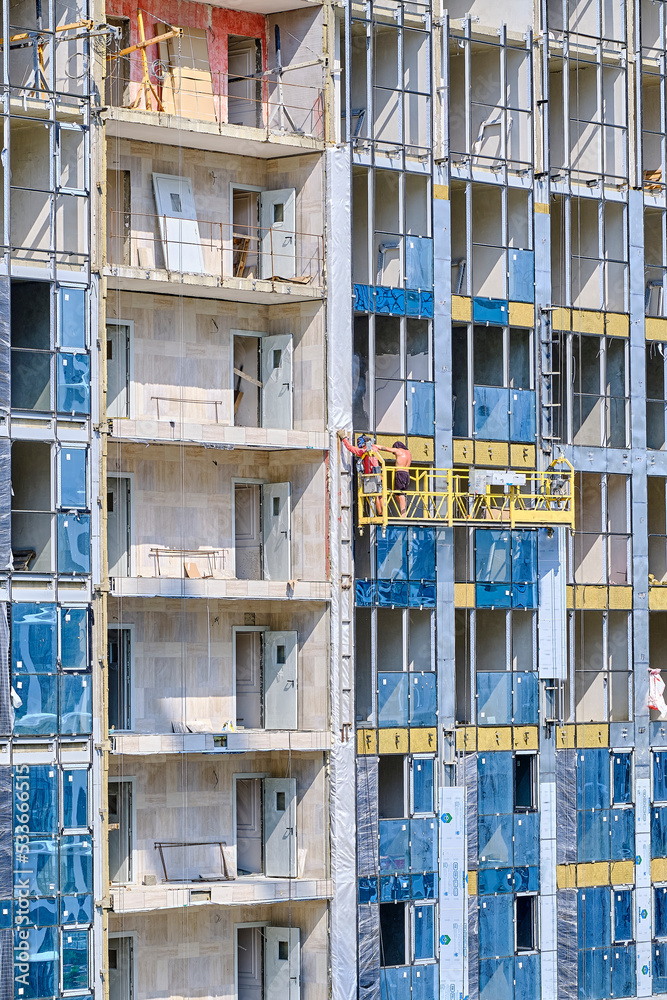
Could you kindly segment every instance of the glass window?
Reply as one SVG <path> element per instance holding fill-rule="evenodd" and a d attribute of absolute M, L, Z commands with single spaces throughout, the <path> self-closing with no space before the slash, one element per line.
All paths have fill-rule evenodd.
<path fill-rule="evenodd" d="M 610 860 L 610 811 L 598 809 L 589 811 L 578 811 L 577 816 L 578 833 L 577 838 L 577 858 L 579 862 L 592 862 Z"/>
<path fill-rule="evenodd" d="M 378 674 L 378 723 L 380 728 L 406 726 L 408 722 L 408 674 L 398 673 Z"/>
<path fill-rule="evenodd" d="M 61 352 L 57 356 L 57 410 L 62 413 L 77 415 L 86 415 L 90 413 L 90 362 L 87 355 Z"/>
<path fill-rule="evenodd" d="M 435 673 L 430 672 L 422 674 L 410 674 L 409 692 L 410 696 L 409 713 L 409 724 L 413 726 L 432 727 L 437 724 L 437 700 L 436 677 Z"/>
<path fill-rule="evenodd" d="M 55 897 L 51 898 L 43 898 L 30 900 L 28 909 L 27 920 L 29 926 L 56 926 L 58 922 L 57 902 Z"/>
<path fill-rule="evenodd" d="M 21 996 L 25 1000 L 55 996 L 58 991 L 58 951 L 57 932 L 55 928 L 46 927 L 14 931 L 15 957 L 22 965 L 26 965 L 28 970 L 25 974 L 25 979 Z M 22 961 L 25 956 L 26 962 Z"/>
<path fill-rule="evenodd" d="M 87 924 L 92 923 L 93 917 L 93 897 L 90 893 L 85 895 L 67 895 L 61 896 L 60 902 L 61 906 L 61 922 L 64 924 Z"/>
<path fill-rule="evenodd" d="M 578 939 L 580 948 L 608 948 L 611 944 L 610 901 L 610 890 L 606 887 L 585 888 L 578 891 Z"/>
<path fill-rule="evenodd" d="M 435 958 L 435 907 L 431 905 L 418 905 L 413 908 L 414 934 L 414 962 L 431 960 Z"/>
<path fill-rule="evenodd" d="M 14 768 L 14 825 L 27 826 L 30 834 L 56 834 L 58 823 L 58 801 L 57 772 L 55 766 L 46 765 L 30 766 L 21 765 Z"/>
<path fill-rule="evenodd" d="M 57 652 L 56 621 L 56 604 L 47 605 L 14 603 L 11 607 L 12 615 L 12 659 L 14 672 L 47 673 L 55 671 Z"/>
<path fill-rule="evenodd" d="M 90 515 L 70 512 L 57 514 L 58 546 L 58 572 L 68 574 L 89 574 L 91 570 L 90 535 Z"/>
<path fill-rule="evenodd" d="M 577 759 L 577 806 L 578 810 L 607 809 L 610 805 L 610 789 L 609 752 L 603 749 L 578 750 Z"/>
<path fill-rule="evenodd" d="M 68 894 L 83 894 L 92 892 L 92 842 L 90 836 L 63 835 L 60 842 L 60 866 L 61 892 Z"/>
<path fill-rule="evenodd" d="M 15 866 L 14 877 L 14 896 L 19 895 L 27 887 L 30 895 L 50 896 L 58 892 L 58 842 L 56 837 L 42 837 L 37 839 L 30 839 L 27 844 L 15 842 L 14 851 Z"/>
<path fill-rule="evenodd" d="M 513 897 L 510 895 L 488 896 L 480 901 L 479 912 L 479 958 L 500 958 L 514 955 L 514 912 Z"/>
<path fill-rule="evenodd" d="M 51 735 L 57 733 L 57 675 L 38 674 L 40 675 L 25 675 L 19 678 L 14 678 L 13 685 L 16 694 L 14 731 L 15 735 Z"/>
<path fill-rule="evenodd" d="M 667 938 L 667 887 L 654 888 L 654 936 L 657 938 Z"/>
<path fill-rule="evenodd" d="M 88 770 L 84 768 L 74 768 L 62 770 L 63 796 L 63 829 L 83 829 L 88 827 Z"/>
<path fill-rule="evenodd" d="M 411 853 L 411 870 L 418 872 L 435 871 L 437 867 L 438 830 L 435 819 L 424 818 L 411 820 L 410 825 Z"/>
<path fill-rule="evenodd" d="M 60 324 L 59 337 L 60 346 L 71 348 L 86 348 L 86 317 L 85 313 L 86 299 L 86 293 L 84 289 L 80 288 L 60 286 L 59 291 L 59 320 Z"/>
<path fill-rule="evenodd" d="M 513 761 L 511 752 L 499 751 L 478 756 L 478 811 L 480 815 L 499 814 L 513 813 L 513 784 L 512 777 Z"/>
<path fill-rule="evenodd" d="M 434 809 L 434 773 L 435 763 L 434 759 L 414 758 L 412 765 L 413 793 L 413 813 L 432 813 Z"/>
<path fill-rule="evenodd" d="M 614 942 L 623 942 L 633 940 L 633 890 L 627 890 L 613 890 L 613 896 L 614 918 Z"/>
<path fill-rule="evenodd" d="M 407 820 L 385 820 L 379 822 L 379 833 L 380 867 L 381 871 L 399 873 L 407 873 L 409 868 L 409 825 Z"/>
<path fill-rule="evenodd" d="M 667 801 L 667 751 L 654 751 L 653 758 L 653 801 L 658 802 Z"/>
<path fill-rule="evenodd" d="M 90 675 L 74 674 L 64 674 L 59 677 L 60 695 L 60 733 L 65 734 L 88 734 L 92 732 L 92 687 Z"/>
<path fill-rule="evenodd" d="M 89 985 L 89 930 L 62 930 L 62 978 L 64 991 L 79 990 L 86 990 Z"/>
<path fill-rule="evenodd" d="M 614 804 L 631 804 L 633 799 L 632 788 L 632 756 L 631 752 L 617 753 L 613 753 L 613 800 Z"/>
<path fill-rule="evenodd" d="M 86 608 L 60 608 L 61 649 L 61 665 L 63 669 L 84 670 L 88 669 L 88 613 Z"/>
<path fill-rule="evenodd" d="M 59 452 L 59 472 L 60 506 L 67 508 L 84 508 L 88 507 L 87 498 L 86 469 L 86 449 L 80 448 L 62 448 Z"/>

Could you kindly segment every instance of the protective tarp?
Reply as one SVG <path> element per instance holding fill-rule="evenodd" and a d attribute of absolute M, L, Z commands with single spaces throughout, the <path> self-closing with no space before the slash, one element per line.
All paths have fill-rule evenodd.
<path fill-rule="evenodd" d="M 11 336 L 10 313 L 10 278 L 4 274 L 0 279 L 0 412 L 8 412 L 10 408 L 10 352 Z"/>
<path fill-rule="evenodd" d="M 2 929 L 0 932 L 0 1000 L 13 1000 L 14 992 L 13 938 L 13 933 L 11 929 Z"/>
<path fill-rule="evenodd" d="M 467 866 L 470 871 L 478 867 L 478 844 L 477 811 L 478 798 L 477 789 L 477 753 L 464 754 L 463 761 L 457 765 L 457 784 L 465 786 L 466 794 L 466 831 L 467 853 Z"/>
<path fill-rule="evenodd" d="M 11 766 L 0 766 L 0 898 L 6 898 L 12 896 L 13 864 L 13 830 L 12 807 L 12 777 Z"/>
<path fill-rule="evenodd" d="M 359 1000 L 380 1000 L 380 944 L 379 907 L 375 905 L 359 905 L 358 911 L 359 982 Z"/>
<path fill-rule="evenodd" d="M 577 971 L 578 942 L 577 931 L 577 889 L 569 889 L 557 891 L 557 956 L 558 978 L 558 1000 L 578 1000 Z"/>
<path fill-rule="evenodd" d="M 475 297 L 473 300 L 473 323 L 488 324 L 496 326 L 506 326 L 508 323 L 509 309 L 507 300 L 494 299 L 481 297 Z"/>
<path fill-rule="evenodd" d="M 375 876 L 378 870 L 377 850 L 378 840 L 378 757 L 360 756 L 357 760 L 357 864 L 359 876 Z"/>
<path fill-rule="evenodd" d="M 11 697 L 10 667 L 9 658 L 9 632 L 7 618 L 6 604 L 1 601 L 0 606 L 0 736 L 8 736 L 12 733 L 14 721 L 14 714 Z"/>
<path fill-rule="evenodd" d="M 477 896 L 468 897 L 467 916 L 468 970 L 468 1000 L 479 1000 L 479 965 L 478 961 L 479 939 L 479 901 Z"/>
<path fill-rule="evenodd" d="M 551 529 L 543 528 L 537 529 L 539 584 L 538 636 L 539 648 L 539 674 L 541 678 L 567 680 L 567 614 L 566 591 L 566 530 L 563 526 Z"/>
<path fill-rule="evenodd" d="M 0 439 L 0 568 L 9 570 L 12 561 L 11 538 L 11 442 L 7 439 Z"/>
<path fill-rule="evenodd" d="M 576 831 L 577 815 L 576 804 L 576 758 L 577 754 L 575 750 L 558 750 L 556 754 L 556 827 L 557 864 L 571 864 L 576 862 L 577 858 Z"/>

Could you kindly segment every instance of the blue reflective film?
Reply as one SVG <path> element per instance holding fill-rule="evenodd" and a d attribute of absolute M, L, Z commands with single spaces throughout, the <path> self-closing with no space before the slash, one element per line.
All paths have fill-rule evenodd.
<path fill-rule="evenodd" d="M 479 908 L 479 958 L 488 958 L 510 956 L 514 956 L 514 912 L 513 899 L 511 895 L 498 895 L 480 899 Z"/>
<path fill-rule="evenodd" d="M 373 581 L 368 580 L 359 579 L 355 581 L 355 603 L 357 607 L 371 607 L 375 602 L 375 586 Z"/>
<path fill-rule="evenodd" d="M 619 808 L 610 810 L 610 834 L 611 838 L 610 857 L 611 861 L 635 859 L 635 812 L 633 808 Z"/>
<path fill-rule="evenodd" d="M 654 888 L 654 915 L 655 915 L 653 932 L 655 938 L 667 938 L 667 887 Z"/>
<path fill-rule="evenodd" d="M 511 578 L 513 583 L 533 583 L 538 577 L 537 557 L 537 533 L 532 530 L 514 530 L 511 534 Z"/>
<path fill-rule="evenodd" d="M 653 994 L 667 992 L 667 942 L 654 944 L 652 952 L 653 958 Z"/>
<path fill-rule="evenodd" d="M 32 766 L 20 765 L 14 767 L 14 826 L 26 827 L 29 835 L 57 833 L 58 813 L 58 784 L 56 765 L 42 765 Z"/>
<path fill-rule="evenodd" d="M 83 674 L 64 674 L 59 677 L 60 695 L 60 723 L 59 730 L 61 734 L 90 734 L 92 730 L 92 683 L 90 675 Z"/>
<path fill-rule="evenodd" d="M 479 960 L 479 1000 L 514 1000 L 514 988 L 513 984 L 514 970 L 514 960 L 510 956 L 501 959 Z"/>
<path fill-rule="evenodd" d="M 632 803 L 632 755 L 630 751 L 627 752 L 618 752 L 613 754 L 613 800 L 614 804 L 628 804 Z"/>
<path fill-rule="evenodd" d="M 515 864 L 530 866 L 539 865 L 539 813 L 525 813 L 514 815 L 514 842 Z"/>
<path fill-rule="evenodd" d="M 88 827 L 88 771 L 82 767 L 77 769 L 66 769 L 62 770 L 63 794 L 63 829 L 79 829 Z"/>
<path fill-rule="evenodd" d="M 87 610 L 83 608 L 60 608 L 61 647 L 61 665 L 63 669 L 84 670 L 88 669 L 88 617 Z"/>
<path fill-rule="evenodd" d="M 519 249 L 509 248 L 509 297 L 510 301 L 533 303 L 535 294 L 534 281 L 534 251 L 525 249 Z"/>
<path fill-rule="evenodd" d="M 479 583 L 511 583 L 511 535 L 509 531 L 498 529 L 475 529 L 475 580 Z"/>
<path fill-rule="evenodd" d="M 584 1000 L 607 1000 L 611 995 L 611 954 L 608 948 L 597 947 L 591 950 L 579 951 L 578 957 L 579 979 L 579 996 Z"/>
<path fill-rule="evenodd" d="M 396 527 L 388 526 L 384 535 L 378 532 L 376 548 L 377 552 L 377 580 L 407 580 L 408 576 L 407 543 L 407 530 L 402 527 Z"/>
<path fill-rule="evenodd" d="M 506 326 L 508 322 L 509 309 L 508 300 L 484 297 L 473 297 L 473 322 L 498 326 Z"/>
<path fill-rule="evenodd" d="M 537 673 L 515 672 L 512 676 L 512 704 L 513 722 L 518 725 L 536 725 L 538 721 L 538 708 L 539 694 Z"/>
<path fill-rule="evenodd" d="M 476 437 L 493 441 L 498 440 L 507 441 L 509 437 L 509 389 L 475 385 L 474 390 L 474 432 Z"/>
<path fill-rule="evenodd" d="M 510 868 L 480 868 L 478 876 L 478 893 L 480 896 L 489 895 L 493 895 L 513 892 L 513 870 Z"/>
<path fill-rule="evenodd" d="M 611 926 L 610 889 L 606 887 L 594 887 L 578 890 L 578 934 L 579 946 L 583 948 L 605 948 L 611 945 Z"/>
<path fill-rule="evenodd" d="M 90 361 L 88 356 L 84 354 L 72 354 L 63 352 L 57 355 L 56 369 L 57 373 L 57 410 L 62 413 L 77 414 L 90 414 Z"/>
<path fill-rule="evenodd" d="M 535 441 L 536 431 L 536 411 L 535 392 L 531 390 L 525 390 L 509 389 L 510 416 L 509 425 L 509 434 L 511 442 L 528 443 Z"/>
<path fill-rule="evenodd" d="M 434 436 L 435 410 L 435 395 L 434 382 L 407 381 L 407 433 L 411 435 Z"/>
<path fill-rule="evenodd" d="M 21 967 L 21 980 L 20 987 L 23 992 L 18 994 L 19 985 L 16 980 L 15 996 L 19 996 L 24 1000 L 33 1000 L 54 996 L 58 991 L 58 941 L 56 928 L 45 928 L 23 929 L 14 932 L 14 962 Z"/>
<path fill-rule="evenodd" d="M 58 891 L 58 843 L 56 837 L 44 837 L 30 840 L 27 844 L 16 841 L 14 847 L 14 895 L 24 895 L 26 888 L 30 895 L 50 896 Z"/>
<path fill-rule="evenodd" d="M 404 315 L 406 307 L 406 298 L 404 289 L 384 286 L 374 286 L 374 308 L 377 313 L 396 315 Z"/>
<path fill-rule="evenodd" d="M 654 857 L 667 857 L 667 806 L 651 807 L 651 855 Z"/>
<path fill-rule="evenodd" d="M 410 699 L 409 708 L 409 724 L 413 726 L 432 727 L 437 724 L 437 700 L 436 677 L 435 673 L 426 673 L 422 674 L 412 673 L 409 676 L 409 695 Z"/>
<path fill-rule="evenodd" d="M 377 603 L 379 607 L 406 607 L 408 600 L 408 582 L 397 580 L 392 581 L 386 580 L 379 580 L 376 585 Z"/>
<path fill-rule="evenodd" d="M 381 902 L 390 902 L 396 900 L 409 900 L 411 893 L 411 885 L 409 876 L 402 876 L 393 875 L 389 876 L 382 876 L 380 880 L 380 898 Z"/>
<path fill-rule="evenodd" d="M 411 893 L 413 899 L 436 899 L 438 890 L 438 876 L 434 873 L 424 873 L 411 876 Z"/>
<path fill-rule="evenodd" d="M 412 767 L 413 775 L 413 812 L 418 813 L 425 813 L 434 811 L 434 759 L 414 758 Z"/>
<path fill-rule="evenodd" d="M 27 916 L 27 924 L 31 926 L 57 926 L 58 922 L 58 914 L 57 901 L 55 897 L 49 898 L 41 898 L 28 900 L 20 899 L 16 906 L 18 916 Z M 24 908 L 26 902 L 28 905 L 28 911 L 25 915 Z"/>
<path fill-rule="evenodd" d="M 515 958 L 514 966 L 515 974 L 515 991 L 514 1000 L 534 1000 L 541 995 L 540 985 L 541 981 L 541 963 L 539 954 L 526 954 Z"/>
<path fill-rule="evenodd" d="M 86 574 L 90 573 L 91 566 L 90 543 L 90 514 L 70 513 L 58 513 L 57 517 L 58 553 L 58 573 Z"/>
<path fill-rule="evenodd" d="M 659 802 L 667 801 L 667 751 L 653 751 L 653 802 Z"/>
<path fill-rule="evenodd" d="M 433 287 L 433 242 L 431 238 L 406 235 L 405 243 L 406 289 L 429 289 Z"/>
<path fill-rule="evenodd" d="M 63 448 L 59 452 L 59 468 L 60 506 L 64 508 L 84 508 L 88 507 L 87 498 L 86 467 L 86 450 L 82 448 Z"/>
<path fill-rule="evenodd" d="M 510 813 L 499 815 L 480 815 L 478 819 L 478 841 L 479 863 L 480 869 L 488 867 L 493 868 L 499 866 L 512 866 L 514 860 L 513 845 L 513 817 Z"/>
<path fill-rule="evenodd" d="M 612 949 L 611 990 L 611 997 L 633 997 L 637 996 L 636 985 L 636 950 L 634 945 L 628 945 L 624 947 L 616 947 Z"/>
<path fill-rule="evenodd" d="M 59 342 L 60 346 L 74 348 L 86 348 L 86 318 L 85 314 L 86 294 L 85 289 L 61 286 L 59 290 Z"/>
<path fill-rule="evenodd" d="M 478 772 L 478 814 L 483 815 L 513 813 L 513 757 L 511 752 L 500 751 L 484 754 L 479 754 L 477 762 Z"/>
<path fill-rule="evenodd" d="M 577 750 L 577 809 L 607 809 L 610 805 L 610 784 L 609 751 L 602 749 Z"/>
<path fill-rule="evenodd" d="M 64 990 L 86 990 L 89 986 L 89 930 L 64 930 L 62 934 L 62 974 Z"/>
<path fill-rule="evenodd" d="M 12 658 L 13 670 L 15 674 L 26 672 L 37 673 L 55 672 L 57 656 L 56 609 L 55 604 L 26 604 L 14 603 L 12 607 Z"/>
<path fill-rule="evenodd" d="M 61 837 L 60 848 L 60 864 L 61 892 L 68 894 L 80 894 L 92 892 L 92 842 L 89 836 L 77 836 L 70 835 Z"/>
<path fill-rule="evenodd" d="M 434 529 L 426 527 L 424 528 L 410 528 L 409 533 L 409 577 L 411 581 L 418 580 L 435 580 L 435 533 Z"/>
<path fill-rule="evenodd" d="M 476 607 L 481 608 L 488 608 L 509 609 L 512 604 L 512 589 L 510 585 L 506 584 L 485 584 L 477 583 L 475 588 L 476 600 Z"/>
<path fill-rule="evenodd" d="M 389 873 L 407 873 L 409 869 L 409 825 L 407 820 L 380 820 L 379 825 L 379 840 L 380 870 Z"/>
<path fill-rule="evenodd" d="M 11 928 L 13 924 L 13 905 L 11 899 L 0 900 L 0 929 L 4 929 Z"/>
<path fill-rule="evenodd" d="M 580 811 L 577 814 L 577 856 L 579 863 L 610 860 L 610 833 L 609 810 Z"/>
<path fill-rule="evenodd" d="M 512 712 L 512 676 L 511 672 L 493 671 L 479 671 L 477 675 L 478 715 L 478 726 L 510 724 Z"/>
<path fill-rule="evenodd" d="M 421 961 L 435 958 L 435 905 L 415 905 L 414 910 L 414 961 Z"/>
<path fill-rule="evenodd" d="M 360 312 L 371 312 L 373 308 L 372 299 L 372 286 L 358 284 L 354 284 L 354 310 Z"/>
<path fill-rule="evenodd" d="M 412 872 L 431 872 L 437 870 L 437 860 L 438 832 L 435 818 L 420 818 L 410 820 L 411 860 L 410 867 Z"/>
<path fill-rule="evenodd" d="M 36 674 L 14 679 L 13 686 L 20 703 L 15 705 L 15 713 L 14 734 L 19 735 L 51 735 L 57 733 L 57 675 Z"/>
<path fill-rule="evenodd" d="M 514 609 L 536 609 L 538 606 L 538 589 L 537 583 L 532 584 L 512 584 L 511 604 Z"/>
<path fill-rule="evenodd" d="M 536 865 L 526 867 L 516 867 L 513 872 L 514 880 L 514 892 L 535 892 L 539 891 L 539 869 Z M 515 853 L 515 861 L 517 861 L 517 857 Z"/>
<path fill-rule="evenodd" d="M 61 906 L 61 923 L 66 924 L 87 924 L 92 923 L 93 917 L 93 895 L 70 895 L 62 896 L 60 900 Z M 375 882 L 375 880 L 366 880 L 371 881 Z"/>
<path fill-rule="evenodd" d="M 409 588 L 408 605 L 413 608 L 435 609 L 436 605 L 436 585 L 435 581 L 428 582 L 424 581 L 410 581 L 408 586 Z"/>
<path fill-rule="evenodd" d="M 620 942 L 631 941 L 633 938 L 633 922 L 632 918 L 633 910 L 633 891 L 629 889 L 627 890 L 613 890 L 614 933 L 613 938 L 614 942 Z"/>
<path fill-rule="evenodd" d="M 408 722 L 408 675 L 403 673 L 379 673 L 378 678 L 378 724 L 380 728 L 406 726 Z"/>
<path fill-rule="evenodd" d="M 411 1000 L 411 972 L 410 967 L 383 967 L 380 971 L 380 1000 Z"/>
<path fill-rule="evenodd" d="M 435 964 L 426 964 L 412 968 L 412 989 L 411 1000 L 432 1000 L 439 995 L 438 992 L 439 987 L 438 976 L 439 966 Z"/>

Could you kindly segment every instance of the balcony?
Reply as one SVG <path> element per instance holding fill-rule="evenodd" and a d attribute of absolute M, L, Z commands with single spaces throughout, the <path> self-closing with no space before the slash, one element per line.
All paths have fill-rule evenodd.
<path fill-rule="evenodd" d="M 163 291 L 173 294 L 173 286 L 177 284 L 182 294 L 188 290 L 202 297 L 229 298 L 238 301 L 265 303 L 288 298 L 290 302 L 321 298 L 324 275 L 324 239 L 322 235 L 298 232 L 288 223 L 289 204 L 275 203 L 272 223 L 263 228 L 211 220 L 177 218 L 165 215 L 128 213 L 111 210 L 109 218 L 108 263 L 106 270 L 110 286 L 129 291 L 146 291 L 146 279 L 151 280 L 153 292 L 161 284 Z"/>
<path fill-rule="evenodd" d="M 232 881 L 212 882 L 201 881 L 178 884 L 113 888 L 111 893 L 112 913 L 125 914 L 185 907 L 189 905 L 207 903 L 220 906 L 242 906 L 330 899 L 333 895 L 333 882 L 329 879 L 273 879 L 260 876 L 243 876 Z"/>

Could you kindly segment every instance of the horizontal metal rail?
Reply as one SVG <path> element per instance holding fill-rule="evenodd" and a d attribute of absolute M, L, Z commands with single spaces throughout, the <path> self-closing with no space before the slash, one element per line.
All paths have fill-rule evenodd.
<path fill-rule="evenodd" d="M 396 474 L 405 470 L 387 466 L 380 455 L 373 451 L 373 458 L 378 461 L 373 472 L 358 474 L 357 495 L 357 521 L 358 525 L 373 524 L 385 527 L 389 524 L 413 523 L 446 525 L 475 524 L 482 526 L 503 525 L 510 527 L 528 527 L 565 525 L 574 530 L 574 469 L 565 458 L 556 459 L 545 471 L 505 472 L 501 470 L 484 470 L 488 478 L 498 480 L 480 487 L 475 485 L 475 470 L 441 469 L 414 466 L 409 469 L 409 484 L 404 488 L 396 485 Z"/>

